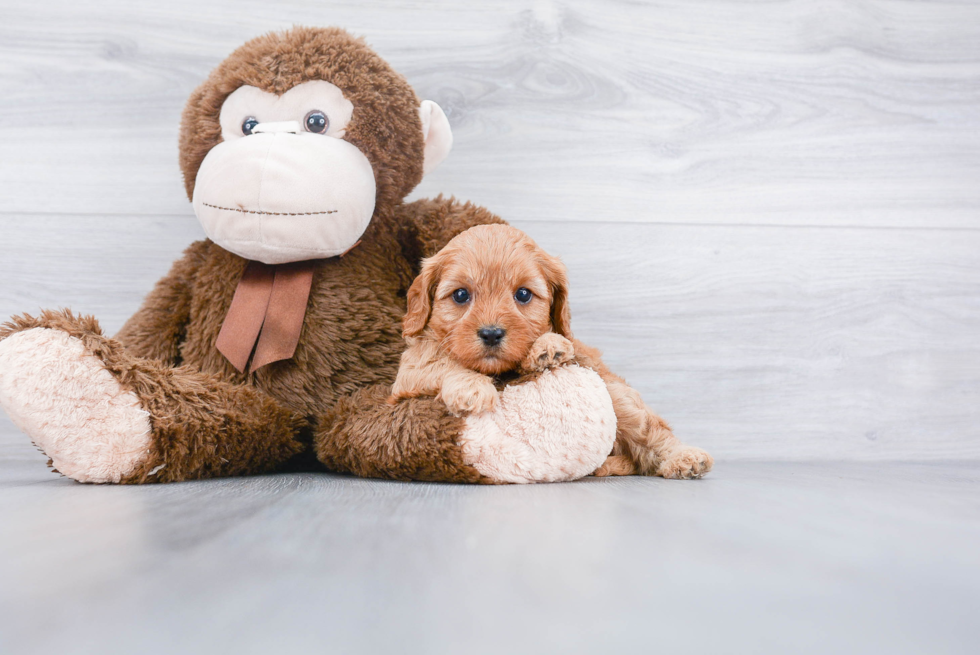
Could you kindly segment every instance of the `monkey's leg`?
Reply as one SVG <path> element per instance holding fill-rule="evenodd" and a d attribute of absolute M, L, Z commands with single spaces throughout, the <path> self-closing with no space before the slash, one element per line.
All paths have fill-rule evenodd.
<path fill-rule="evenodd" d="M 406 398 L 393 405 L 386 402 L 391 391 L 386 385 L 368 388 L 341 399 L 331 412 L 323 417 L 314 441 L 320 461 L 332 469 L 369 477 L 450 482 L 523 483 L 567 481 L 585 477 L 602 464 L 612 448 L 616 433 L 615 410 L 601 378 L 594 372 L 578 366 L 568 366 L 530 374 L 503 387 L 494 409 L 461 417 L 452 416 L 445 403 L 432 397 Z"/>
<path fill-rule="evenodd" d="M 432 397 L 408 398 L 391 405 L 387 401 L 392 389 L 387 386 L 374 386 L 356 392 L 339 400 L 332 410 L 322 417 L 314 437 L 314 445 L 319 460 L 331 470 L 352 473 L 358 476 L 404 480 L 493 483 L 466 462 L 460 441 L 465 429 L 465 419 L 451 415 L 444 404 Z"/>
<path fill-rule="evenodd" d="M 0 330 L 0 406 L 49 458 L 54 469 L 78 481 L 125 483 L 163 482 L 249 474 L 272 470 L 304 449 L 297 437 L 307 423 L 252 387 L 231 384 L 185 367 L 170 368 L 160 362 L 130 356 L 118 341 L 104 337 L 95 319 L 50 310 L 39 317 L 18 316 Z"/>

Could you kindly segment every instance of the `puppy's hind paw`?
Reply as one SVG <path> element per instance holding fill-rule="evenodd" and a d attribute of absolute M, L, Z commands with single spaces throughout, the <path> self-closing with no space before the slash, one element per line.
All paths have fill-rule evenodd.
<path fill-rule="evenodd" d="M 701 478 L 711 470 L 713 465 L 713 458 L 705 451 L 699 448 L 686 446 L 669 455 L 660 465 L 656 471 L 657 475 L 670 479 L 692 479 Z"/>
<path fill-rule="evenodd" d="M 628 457 L 615 455 L 610 455 L 601 466 L 591 474 L 596 477 L 617 476 L 624 476 L 636 474 L 636 469 Z"/>
<path fill-rule="evenodd" d="M 571 341 L 560 335 L 552 332 L 548 332 L 537 339 L 532 345 L 528 354 L 521 362 L 520 369 L 524 372 L 534 372 L 556 367 L 569 362 L 574 358 L 574 347 Z"/>

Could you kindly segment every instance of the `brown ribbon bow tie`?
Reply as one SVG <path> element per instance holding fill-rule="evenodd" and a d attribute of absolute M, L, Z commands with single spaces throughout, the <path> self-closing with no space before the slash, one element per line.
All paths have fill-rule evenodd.
<path fill-rule="evenodd" d="M 314 261 L 298 262 L 273 266 L 250 260 L 237 287 L 230 307 L 216 341 L 216 347 L 239 372 L 245 373 L 251 356 L 251 372 L 273 362 L 291 358 L 295 352 L 303 325 L 313 277 Z"/>

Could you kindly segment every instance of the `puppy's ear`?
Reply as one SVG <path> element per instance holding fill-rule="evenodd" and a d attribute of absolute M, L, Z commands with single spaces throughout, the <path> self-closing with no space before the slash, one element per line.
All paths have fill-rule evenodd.
<path fill-rule="evenodd" d="M 546 254 L 542 261 L 542 269 L 552 292 L 551 317 L 552 331 L 569 339 L 572 338 L 570 309 L 568 303 L 568 287 L 567 272 L 563 263 L 557 258 Z"/>
<path fill-rule="evenodd" d="M 403 337 L 413 337 L 419 335 L 424 329 L 427 324 L 431 314 L 433 293 L 438 282 L 438 276 L 441 269 L 441 260 L 437 256 L 424 260 L 420 273 L 413 282 L 407 294 L 407 311 L 403 320 Z"/>

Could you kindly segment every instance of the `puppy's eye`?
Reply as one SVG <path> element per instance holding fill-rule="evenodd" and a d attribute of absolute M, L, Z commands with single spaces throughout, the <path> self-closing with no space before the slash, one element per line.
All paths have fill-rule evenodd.
<path fill-rule="evenodd" d="M 533 295 L 531 291 L 527 288 L 521 287 L 515 292 L 514 297 L 516 301 L 520 304 L 526 304 L 532 299 Z"/>
<path fill-rule="evenodd" d="M 252 117 L 248 117 L 243 121 L 242 128 L 242 132 L 245 136 L 252 134 L 252 130 L 260 123 L 256 118 Z"/>
<path fill-rule="evenodd" d="M 460 288 L 453 292 L 452 297 L 455 302 L 460 305 L 465 304 L 469 300 L 470 296 L 468 291 L 464 288 Z"/>

